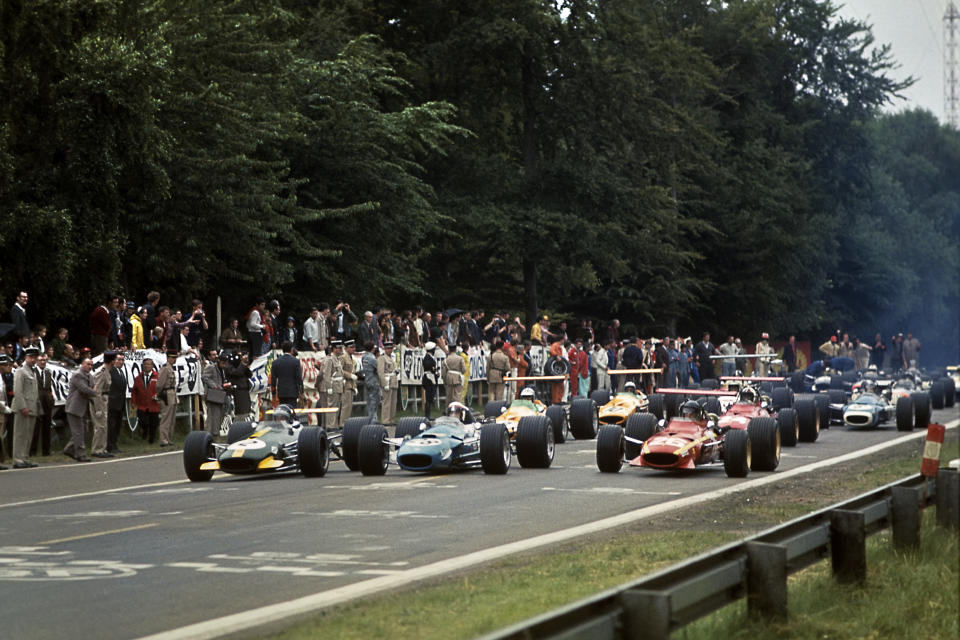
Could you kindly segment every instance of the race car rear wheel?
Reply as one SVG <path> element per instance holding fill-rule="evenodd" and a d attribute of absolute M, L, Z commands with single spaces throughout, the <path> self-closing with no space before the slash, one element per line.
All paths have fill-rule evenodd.
<path fill-rule="evenodd" d="M 658 420 L 664 418 L 664 395 L 655 393 L 647 396 L 648 402 L 648 411 L 657 417 Z"/>
<path fill-rule="evenodd" d="M 550 421 L 553 431 L 554 441 L 557 445 L 565 442 L 568 436 L 569 430 L 567 414 L 563 406 L 559 405 L 551 405 L 546 408 L 545 415 Z"/>
<path fill-rule="evenodd" d="M 254 421 L 238 421 L 231 424 L 228 430 L 226 442 L 228 444 L 232 444 L 238 441 L 246 438 L 255 431 Z"/>
<path fill-rule="evenodd" d="M 751 442 L 749 434 L 746 430 L 732 429 L 726 433 L 723 442 L 723 453 L 724 469 L 727 476 L 740 478 L 748 476 L 752 460 Z"/>
<path fill-rule="evenodd" d="M 209 481 L 214 474 L 214 470 L 200 470 L 201 465 L 214 459 L 213 437 L 206 431 L 191 431 L 187 436 L 184 443 L 183 458 L 184 469 L 188 479 L 194 482 Z"/>
<path fill-rule="evenodd" d="M 484 410 L 484 417 L 490 418 L 491 417 L 498 417 L 509 405 L 509 401 L 501 400 L 493 400 L 486 403 Z"/>
<path fill-rule="evenodd" d="M 909 431 L 913 430 L 914 410 L 913 401 L 912 397 L 902 396 L 897 399 L 896 408 L 896 421 L 897 429 L 901 431 Z"/>
<path fill-rule="evenodd" d="M 797 414 L 799 426 L 799 440 L 802 442 L 815 442 L 818 438 L 820 431 L 820 417 L 818 409 L 814 400 L 810 398 L 802 398 L 795 401 L 794 408 Z"/>
<path fill-rule="evenodd" d="M 774 409 L 778 411 L 784 408 L 792 408 L 794 401 L 794 395 L 791 389 L 784 387 L 778 387 L 771 390 L 771 398 L 773 403 Z"/>
<path fill-rule="evenodd" d="M 774 471 L 779 465 L 781 450 L 781 442 L 780 431 L 775 419 L 767 417 L 757 417 L 750 420 L 747 429 L 753 449 L 752 453 L 751 470 L 756 471 Z"/>
<path fill-rule="evenodd" d="M 847 404 L 847 396 L 845 391 L 838 389 L 831 389 L 828 391 L 829 403 L 832 404 Z"/>
<path fill-rule="evenodd" d="M 588 398 L 578 398 L 573 400 L 570 406 L 569 422 L 570 432 L 575 439 L 592 439 L 596 437 L 598 424 L 598 415 L 596 405 L 593 401 Z"/>
<path fill-rule="evenodd" d="M 299 432 L 297 444 L 298 460 L 299 468 L 305 477 L 323 477 L 327 472 L 329 465 L 329 449 L 326 431 L 320 426 L 303 426 Z"/>
<path fill-rule="evenodd" d="M 911 394 L 914 406 L 915 420 L 914 424 L 916 428 L 926 428 L 929 424 L 931 413 L 931 400 L 929 394 L 925 392 L 916 392 Z"/>
<path fill-rule="evenodd" d="M 797 371 L 790 374 L 789 385 L 795 393 L 801 393 L 805 391 L 804 380 L 805 375 L 803 371 Z"/>
<path fill-rule="evenodd" d="M 385 441 L 387 434 L 386 428 L 378 424 L 370 424 L 362 427 L 359 435 L 357 452 L 360 472 L 366 476 L 380 476 L 385 474 L 389 460 L 389 446 Z"/>
<path fill-rule="evenodd" d="M 509 435 L 505 426 L 498 423 L 482 425 L 480 433 L 480 458 L 483 471 L 487 474 L 506 474 L 510 467 L 512 456 Z"/>
<path fill-rule="evenodd" d="M 714 396 L 709 396 L 704 399 L 703 406 L 706 412 L 711 413 L 718 415 L 722 413 L 721 405 L 718 397 Z"/>
<path fill-rule="evenodd" d="M 778 427 L 780 431 L 783 446 L 791 447 L 796 446 L 799 438 L 799 423 L 797 414 L 794 409 L 784 408 L 778 412 L 776 418 Z"/>
<path fill-rule="evenodd" d="M 822 393 L 818 393 L 813 396 L 813 398 L 818 410 L 820 421 L 820 429 L 829 429 L 831 422 L 831 411 L 829 406 L 830 402 L 828 395 Z"/>
<path fill-rule="evenodd" d="M 617 425 L 602 425 L 597 436 L 596 460 L 598 468 L 602 473 L 616 473 L 620 471 L 624 460 L 624 431 Z"/>
<path fill-rule="evenodd" d="M 598 406 L 602 406 L 609 402 L 612 397 L 611 391 L 607 389 L 599 389 L 590 393 L 589 396 Z"/>
<path fill-rule="evenodd" d="M 715 378 L 708 378 L 701 381 L 700 388 L 706 390 L 714 390 L 719 389 L 719 380 Z"/>
<path fill-rule="evenodd" d="M 665 418 L 668 420 L 671 419 L 677 415 L 679 407 L 685 400 L 686 396 L 678 394 L 669 394 L 665 396 L 664 405 Z"/>
<path fill-rule="evenodd" d="M 421 433 L 421 425 L 425 423 L 429 426 L 429 420 L 425 417 L 418 416 L 414 417 L 406 417 L 398 419 L 395 429 L 395 433 L 394 437 L 398 438 L 415 437 Z"/>
<path fill-rule="evenodd" d="M 349 470 L 356 471 L 360 469 L 357 451 L 360 433 L 363 427 L 373 422 L 373 416 L 363 416 L 361 417 L 352 417 L 346 420 L 342 428 L 341 447 L 342 458 Z"/>
<path fill-rule="evenodd" d="M 931 383 L 929 392 L 933 409 L 943 409 L 945 404 L 943 380 L 936 380 Z"/>
<path fill-rule="evenodd" d="M 519 420 L 516 435 L 516 451 L 517 459 L 522 468 L 548 468 L 552 463 L 555 452 L 555 445 L 552 426 L 549 419 L 543 415 L 525 416 Z"/>
<path fill-rule="evenodd" d="M 945 400 L 945 407 L 952 407 L 955 405 L 956 397 L 956 385 L 953 379 L 949 377 L 943 379 L 945 394 L 944 398 Z"/>
<path fill-rule="evenodd" d="M 645 441 L 657 432 L 657 418 L 653 414 L 647 413 L 635 413 L 628 416 L 624 430 L 624 435 L 638 440 Z M 624 440 L 624 454 L 627 460 L 631 460 L 640 455 L 643 445 Z"/>

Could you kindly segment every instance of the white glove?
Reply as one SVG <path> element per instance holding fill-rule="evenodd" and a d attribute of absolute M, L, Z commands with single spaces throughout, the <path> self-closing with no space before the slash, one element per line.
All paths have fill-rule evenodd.
<path fill-rule="evenodd" d="M 333 391 L 333 389 L 332 388 L 328 388 L 326 391 L 327 396 L 328 395 L 332 395 Z"/>

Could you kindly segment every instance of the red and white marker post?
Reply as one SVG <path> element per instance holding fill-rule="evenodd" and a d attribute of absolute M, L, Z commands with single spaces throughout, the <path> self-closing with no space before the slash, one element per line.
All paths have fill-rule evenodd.
<path fill-rule="evenodd" d="M 923 503 L 926 504 L 927 488 L 927 484 L 930 478 L 936 478 L 939 469 L 941 450 L 945 435 L 945 426 L 940 424 L 930 423 L 928 427 L 922 458 L 921 469 L 921 473 L 924 477 L 923 494 Z"/>

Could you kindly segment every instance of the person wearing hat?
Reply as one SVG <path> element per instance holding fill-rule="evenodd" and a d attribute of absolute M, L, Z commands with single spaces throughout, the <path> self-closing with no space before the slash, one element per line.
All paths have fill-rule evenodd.
<path fill-rule="evenodd" d="M 297 345 L 298 335 L 295 319 L 292 315 L 286 318 L 286 325 L 280 331 L 279 340 L 281 344 L 285 341 L 289 341 L 293 345 Z"/>
<path fill-rule="evenodd" d="M 220 432 L 220 426 L 223 421 L 225 404 L 227 396 L 231 391 L 232 384 L 226 378 L 224 368 L 230 359 L 228 355 L 224 350 L 202 370 L 201 379 L 205 391 L 206 413 L 206 429 L 216 439 Z"/>
<path fill-rule="evenodd" d="M 352 417 L 353 403 L 354 398 L 357 394 L 357 381 L 356 364 L 353 358 L 355 350 L 355 341 L 352 339 L 344 341 L 344 351 L 339 356 L 341 361 L 344 384 L 344 388 L 341 398 L 340 411 L 338 425 L 341 428 L 346 420 Z"/>
<path fill-rule="evenodd" d="M 331 353 L 324 357 L 318 382 L 322 384 L 325 391 L 324 399 L 326 408 L 340 408 L 342 397 L 344 393 L 344 384 L 343 365 L 341 359 L 341 355 L 344 343 L 338 339 L 330 341 Z M 330 429 L 338 425 L 338 413 L 331 413 L 324 414 L 324 428 Z"/>
<path fill-rule="evenodd" d="M 836 335 L 831 335 L 829 340 L 819 346 L 819 350 L 825 359 L 831 359 L 838 356 L 840 349 L 837 343 L 838 339 Z"/>
<path fill-rule="evenodd" d="M 167 351 L 166 356 L 166 364 L 160 369 L 157 380 L 155 400 L 159 401 L 161 408 L 159 428 L 160 447 L 172 446 L 171 439 L 174 431 L 177 405 L 177 375 L 175 367 L 178 356 L 178 351 Z"/>
<path fill-rule="evenodd" d="M 761 334 L 761 340 L 755 346 L 755 354 L 763 356 L 771 356 L 776 353 L 772 346 L 769 343 L 769 335 L 766 331 Z M 757 358 L 756 369 L 757 374 L 761 377 L 765 377 L 769 375 L 771 358 L 762 358 Z"/>
<path fill-rule="evenodd" d="M 491 354 L 488 359 L 487 364 L 487 378 L 489 393 L 489 399 L 492 401 L 504 400 L 504 390 L 505 386 L 504 379 L 511 367 L 511 360 L 503 350 L 503 345 L 499 337 L 495 337 L 491 345 Z"/>
<path fill-rule="evenodd" d="M 429 421 L 430 417 L 430 413 L 435 401 L 437 381 L 437 361 L 434 354 L 437 344 L 429 339 L 424 345 L 425 353 L 422 360 L 423 373 L 422 382 L 424 393 L 425 402 L 424 407 L 425 410 L 424 415 Z"/>
<path fill-rule="evenodd" d="M 36 369 L 36 363 L 40 350 L 33 346 L 25 348 L 24 361 L 14 374 L 14 398 L 11 408 L 14 412 L 14 428 L 12 454 L 13 468 L 18 469 L 29 468 L 39 466 L 27 459 L 37 417 L 40 413 L 40 403 L 39 388 Z"/>
<path fill-rule="evenodd" d="M 444 377 L 445 394 L 447 403 L 462 400 L 466 369 L 466 363 L 461 353 L 461 347 L 451 348 L 451 349 L 444 361 L 445 370 Z"/>
<path fill-rule="evenodd" d="M 377 359 L 377 375 L 380 381 L 382 401 L 382 408 L 381 423 L 394 425 L 399 385 L 398 367 L 394 355 L 394 343 L 387 340 L 384 344 L 384 351 Z"/>
<path fill-rule="evenodd" d="M 90 357 L 83 357 L 79 364 L 79 368 L 70 378 L 67 397 L 65 403 L 65 411 L 71 434 L 70 440 L 63 449 L 63 453 L 79 462 L 88 462 L 91 460 L 85 455 L 84 434 L 84 418 L 89 414 L 90 404 L 96 394 L 91 373 L 93 365 Z"/>
<path fill-rule="evenodd" d="M 362 356 L 360 365 L 364 384 L 364 391 L 366 406 L 367 416 L 372 416 L 375 421 L 379 411 L 381 396 L 381 385 L 377 369 L 378 367 L 377 358 L 374 352 L 375 345 L 371 342 L 364 343 L 364 352 Z"/>

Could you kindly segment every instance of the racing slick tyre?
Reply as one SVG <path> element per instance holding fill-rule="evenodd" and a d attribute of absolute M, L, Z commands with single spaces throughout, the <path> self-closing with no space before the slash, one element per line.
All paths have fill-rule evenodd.
<path fill-rule="evenodd" d="M 916 392 L 911 394 L 914 406 L 915 419 L 914 426 L 917 428 L 926 428 L 929 424 L 931 413 L 931 400 L 929 394 L 925 392 Z"/>
<path fill-rule="evenodd" d="M 830 375 L 830 381 L 829 388 L 843 390 L 845 386 L 843 377 L 838 375 Z"/>
<path fill-rule="evenodd" d="M 360 472 L 365 476 L 379 476 L 384 475 L 387 469 L 389 458 L 389 446 L 384 441 L 387 436 L 386 428 L 378 424 L 368 424 L 361 428 L 358 440 L 357 454 Z"/>
<path fill-rule="evenodd" d="M 484 473 L 501 475 L 506 474 L 509 469 L 512 458 L 509 435 L 504 424 L 494 423 L 482 425 L 480 433 L 480 455 L 481 465 Z"/>
<path fill-rule="evenodd" d="M 706 390 L 716 390 L 720 388 L 719 380 L 715 378 L 708 378 L 701 381 L 700 388 Z"/>
<path fill-rule="evenodd" d="M 712 413 L 718 415 L 722 414 L 722 409 L 720 403 L 719 398 L 715 396 L 710 396 L 706 398 L 703 404 L 704 409 L 708 413 Z"/>
<path fill-rule="evenodd" d="M 831 412 L 829 407 L 830 401 L 828 394 L 818 393 L 812 396 L 817 407 L 819 415 L 821 429 L 829 429 L 831 422 Z"/>
<path fill-rule="evenodd" d="M 797 371 L 790 374 L 789 385 L 795 393 L 801 393 L 805 390 L 804 383 L 804 375 L 805 375 L 803 371 Z"/>
<path fill-rule="evenodd" d="M 593 401 L 588 398 L 578 398 L 573 400 L 570 406 L 569 423 L 570 433 L 577 439 L 592 439 L 596 437 L 598 424 L 598 415 L 596 405 Z"/>
<path fill-rule="evenodd" d="M 298 460 L 300 471 L 307 477 L 323 477 L 327 472 L 329 465 L 329 449 L 326 431 L 321 427 L 315 427 L 303 426 L 300 431 L 297 442 Z"/>
<path fill-rule="evenodd" d="M 553 432 L 555 444 L 560 444 L 565 442 L 569 432 L 568 420 L 565 409 L 560 405 L 552 405 L 547 407 L 545 414 L 550 421 Z"/>
<path fill-rule="evenodd" d="M 213 459 L 213 438 L 208 431 L 191 431 L 187 436 L 184 443 L 183 462 L 185 472 L 189 480 L 193 482 L 209 481 L 214 474 L 214 470 L 201 470 L 201 465 Z"/>
<path fill-rule="evenodd" d="M 931 383 L 929 392 L 933 409 L 943 409 L 945 404 L 944 392 L 945 393 L 943 382 L 942 380 L 936 380 Z"/>
<path fill-rule="evenodd" d="M 954 380 L 949 377 L 943 379 L 945 393 L 944 397 L 945 403 L 945 407 L 952 407 L 955 405 L 956 397 L 956 386 Z"/>
<path fill-rule="evenodd" d="M 830 404 L 847 404 L 847 399 L 846 392 L 842 390 L 836 389 L 830 389 L 828 393 L 829 401 Z"/>
<path fill-rule="evenodd" d="M 731 429 L 726 434 L 723 441 L 723 453 L 724 469 L 728 477 L 742 478 L 748 475 L 751 465 L 751 443 L 749 434 L 746 430 L 736 429 Z"/>
<path fill-rule="evenodd" d="M 780 431 L 775 419 L 767 417 L 757 417 L 750 420 L 747 428 L 753 448 L 751 464 L 751 471 L 774 471 L 779 465 L 781 450 L 781 442 Z"/>
<path fill-rule="evenodd" d="M 791 447 L 796 446 L 799 438 L 799 423 L 797 414 L 794 409 L 786 408 L 778 412 L 776 418 L 777 423 L 781 436 L 781 442 L 783 446 Z"/>
<path fill-rule="evenodd" d="M 820 431 L 820 416 L 818 408 L 815 402 L 812 398 L 802 398 L 795 401 L 794 408 L 796 412 L 799 425 L 799 440 L 802 442 L 815 442 L 818 438 Z"/>
<path fill-rule="evenodd" d="M 625 425 L 624 432 L 625 436 L 639 440 L 645 441 L 657 432 L 657 418 L 653 414 L 647 413 L 635 413 L 628 416 Z M 643 446 L 624 439 L 624 455 L 628 461 L 640 455 Z"/>
<path fill-rule="evenodd" d="M 567 375 L 570 370 L 570 365 L 569 361 L 563 358 L 559 358 L 555 356 L 551 356 L 544 364 L 544 375 Z"/>
<path fill-rule="evenodd" d="M 254 423 L 251 421 L 239 421 L 231 424 L 228 431 L 226 440 L 227 444 L 232 444 L 248 437 L 255 431 Z"/>
<path fill-rule="evenodd" d="M 515 442 L 517 460 L 521 467 L 528 468 L 548 468 L 552 463 L 555 453 L 555 445 L 552 426 L 549 419 L 544 415 L 522 417 L 518 423 Z"/>
<path fill-rule="evenodd" d="M 664 405 L 664 416 L 667 420 L 671 419 L 677 415 L 679 407 L 685 400 L 686 396 L 675 394 L 669 394 L 665 396 Z"/>
<path fill-rule="evenodd" d="M 789 388 L 781 387 L 772 389 L 771 396 L 774 410 L 778 411 L 785 408 L 792 408 L 794 400 L 793 393 Z"/>
<path fill-rule="evenodd" d="M 604 405 L 608 403 L 612 398 L 612 394 L 610 390 L 604 389 L 599 389 L 590 393 L 589 396 L 596 404 L 599 407 Z"/>
<path fill-rule="evenodd" d="M 484 417 L 490 418 L 491 417 L 497 417 L 509 406 L 509 402 L 504 400 L 494 400 L 486 403 L 484 410 Z"/>
<path fill-rule="evenodd" d="M 774 387 L 772 382 L 762 382 L 760 386 L 761 392 L 766 395 L 771 395 Z"/>
<path fill-rule="evenodd" d="M 898 431 L 911 431 L 913 428 L 914 413 L 913 398 L 905 396 L 902 396 L 897 399 L 896 408 L 896 423 Z"/>
<path fill-rule="evenodd" d="M 425 417 L 419 415 L 414 417 L 405 417 L 398 420 L 396 425 L 394 437 L 397 438 L 415 437 L 421 433 L 421 425 L 425 423 L 429 426 L 429 420 Z"/>
<path fill-rule="evenodd" d="M 655 393 L 647 396 L 648 402 L 648 411 L 657 417 L 658 420 L 664 418 L 664 401 L 665 395 Z"/>
<path fill-rule="evenodd" d="M 596 460 L 599 471 L 606 473 L 616 473 L 620 471 L 624 458 L 624 430 L 617 425 L 602 425 L 600 429 L 597 438 Z"/>
<path fill-rule="evenodd" d="M 352 417 L 346 420 L 342 428 L 341 447 L 341 455 L 344 462 L 350 471 L 356 471 L 360 469 L 357 451 L 360 433 L 363 427 L 371 423 L 374 416 L 364 416 L 362 417 Z"/>

